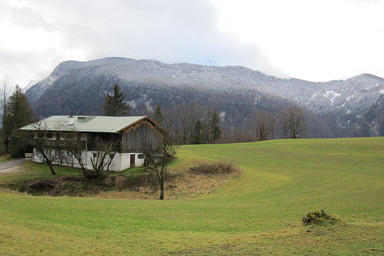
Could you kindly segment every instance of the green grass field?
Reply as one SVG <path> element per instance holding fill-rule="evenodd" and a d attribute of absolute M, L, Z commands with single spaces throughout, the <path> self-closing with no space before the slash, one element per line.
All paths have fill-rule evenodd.
<path fill-rule="evenodd" d="M 351 139 L 331 139 L 279 140 L 255 143 L 216 145 L 192 145 L 178 148 L 178 164 L 198 160 L 230 161 L 243 170 L 243 174 L 235 178 L 214 193 L 204 195 L 197 198 L 159 201 L 155 200 L 137 200 L 59 197 L 36 197 L 9 191 L 0 191 L 0 255 L 326 255 L 384 255 L 384 138 L 355 138 Z M 328 214 L 338 214 L 345 223 L 336 226 L 316 227 L 303 227 L 300 220 L 307 212 L 319 211 L 323 208 Z M 0 175 L 0 180 L 13 178 Z"/>

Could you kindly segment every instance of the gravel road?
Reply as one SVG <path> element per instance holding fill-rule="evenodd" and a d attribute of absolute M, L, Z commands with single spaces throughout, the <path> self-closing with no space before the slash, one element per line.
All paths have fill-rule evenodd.
<path fill-rule="evenodd" d="M 1 163 L 0 164 L 0 173 L 7 173 L 9 172 L 11 168 L 15 169 L 17 168 L 13 168 L 25 162 L 27 160 L 23 159 L 18 159 L 14 160 Z"/>

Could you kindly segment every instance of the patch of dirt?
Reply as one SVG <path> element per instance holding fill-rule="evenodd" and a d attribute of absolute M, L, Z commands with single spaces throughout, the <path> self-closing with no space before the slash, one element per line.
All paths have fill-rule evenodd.
<path fill-rule="evenodd" d="M 142 173 L 119 175 L 114 174 L 108 175 L 101 181 L 77 176 L 61 176 L 49 178 L 39 178 L 27 180 L 6 184 L 6 187 L 21 192 L 26 192 L 33 195 L 66 196 L 92 197 L 109 198 L 140 199 L 158 199 L 159 195 L 159 188 L 156 175 L 150 171 L 146 171 Z M 241 174 L 241 171 L 232 166 L 215 164 L 199 163 L 195 163 L 184 166 L 179 166 L 171 168 L 166 174 L 165 193 L 165 199 L 190 198 L 196 197 L 203 194 L 208 194 L 213 192 L 228 182 L 232 178 Z"/>
<path fill-rule="evenodd" d="M 204 194 L 210 194 L 226 184 L 229 181 L 243 172 L 229 163 L 216 163 L 194 162 L 192 163 L 187 163 L 182 166 L 177 166 L 169 169 L 165 185 L 165 199 L 194 198 Z M 131 187 L 131 189 L 123 189 L 119 191 L 102 191 L 95 196 L 103 198 L 119 198 L 142 199 L 158 199 L 159 193 L 156 177 L 152 176 L 152 181 L 145 184 L 145 182 L 133 182 L 133 184 L 142 184 Z"/>

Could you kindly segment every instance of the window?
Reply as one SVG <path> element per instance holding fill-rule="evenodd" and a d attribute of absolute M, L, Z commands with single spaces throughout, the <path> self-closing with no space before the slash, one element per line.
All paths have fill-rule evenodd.
<path fill-rule="evenodd" d="M 46 136 L 47 139 L 52 139 L 53 138 L 53 134 L 51 133 L 47 133 Z"/>
<path fill-rule="evenodd" d="M 144 159 L 144 154 L 138 154 L 137 157 L 139 159 Z"/>

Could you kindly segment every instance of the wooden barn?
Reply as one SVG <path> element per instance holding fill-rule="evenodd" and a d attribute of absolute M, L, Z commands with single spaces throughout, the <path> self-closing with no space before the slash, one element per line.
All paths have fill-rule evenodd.
<path fill-rule="evenodd" d="M 80 167 L 79 163 L 70 151 L 66 150 L 64 140 L 65 136 L 69 135 L 81 145 L 81 156 L 86 169 L 92 169 L 91 158 L 102 148 L 103 144 L 107 144 L 113 142 L 113 159 L 108 170 L 115 171 L 122 171 L 128 168 L 134 167 L 143 166 L 145 161 L 145 153 L 150 152 L 155 152 L 162 143 L 163 129 L 150 118 L 147 116 L 129 116 L 123 117 L 101 116 L 70 116 L 52 116 L 42 120 L 37 123 L 31 124 L 21 128 L 21 130 L 35 132 L 34 136 L 41 136 L 44 141 L 44 152 L 52 158 L 54 164 L 77 167 Z M 32 158 L 33 161 L 40 162 L 44 161 L 42 154 L 34 147 Z"/>

